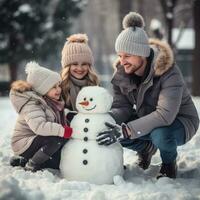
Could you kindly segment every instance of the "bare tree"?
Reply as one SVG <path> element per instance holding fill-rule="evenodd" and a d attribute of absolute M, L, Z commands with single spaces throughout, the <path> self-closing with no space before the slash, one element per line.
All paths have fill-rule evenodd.
<path fill-rule="evenodd" d="M 199 79 L 200 71 L 200 61 L 199 57 L 200 53 L 200 27 L 199 20 L 200 6 L 200 2 L 199 0 L 195 0 L 193 6 L 194 22 L 195 40 L 195 45 L 193 61 L 192 72 L 193 77 L 192 88 L 192 94 L 195 96 L 200 96 L 200 77 Z"/>
<path fill-rule="evenodd" d="M 172 32 L 174 21 L 174 10 L 178 1 L 179 0 L 160 0 L 160 2 L 164 15 L 165 22 L 167 27 L 167 37 L 168 43 L 172 46 L 173 46 L 172 41 Z"/>
<path fill-rule="evenodd" d="M 132 6 L 132 1 L 128 0 L 119 0 L 119 16 L 120 18 L 119 20 L 121 23 L 125 15 L 131 10 Z M 122 23 L 121 24 L 121 29 L 122 27 Z"/>

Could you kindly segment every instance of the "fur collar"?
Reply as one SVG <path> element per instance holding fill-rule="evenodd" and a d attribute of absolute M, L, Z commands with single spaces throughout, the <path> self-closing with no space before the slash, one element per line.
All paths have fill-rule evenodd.
<path fill-rule="evenodd" d="M 21 93 L 27 91 L 31 91 L 32 90 L 32 86 L 26 81 L 20 80 L 16 80 L 18 81 L 14 81 L 11 85 L 11 90 L 13 90 L 13 91 Z"/>
<path fill-rule="evenodd" d="M 151 39 L 150 38 L 149 43 L 151 47 L 154 51 L 153 67 L 155 72 L 154 71 L 155 76 L 160 76 L 173 67 L 174 59 L 173 53 L 171 48 L 170 48 L 169 44 L 163 41 L 161 41 L 157 39 Z M 119 60 L 117 59 L 113 65 L 114 68 L 116 72 L 116 70 L 120 64 Z"/>
<path fill-rule="evenodd" d="M 174 60 L 174 56 L 172 50 L 169 45 L 169 44 L 163 41 L 161 41 L 157 39 L 151 39 L 150 38 L 149 43 L 154 50 L 155 55 L 154 66 L 155 74 L 156 76 L 160 76 L 173 67 Z"/>
<path fill-rule="evenodd" d="M 10 99 L 14 107 L 18 114 L 19 113 L 20 113 L 25 104 L 27 104 L 32 98 L 35 99 L 35 102 L 40 104 L 41 102 L 44 105 L 46 105 L 46 103 L 42 97 L 38 95 L 35 91 L 33 91 L 31 86 L 28 82 L 20 80 L 19 80 L 17 81 L 16 81 L 11 84 Z"/>

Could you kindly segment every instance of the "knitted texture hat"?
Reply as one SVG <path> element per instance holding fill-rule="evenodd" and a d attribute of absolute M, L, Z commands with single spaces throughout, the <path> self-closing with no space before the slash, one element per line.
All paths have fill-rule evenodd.
<path fill-rule="evenodd" d="M 61 60 L 62 68 L 64 68 L 69 65 L 75 62 L 83 62 L 93 65 L 94 61 L 93 57 L 92 52 L 88 44 L 88 38 L 86 34 L 74 34 L 67 38 L 67 41 L 64 46 L 62 52 L 62 56 Z"/>
<path fill-rule="evenodd" d="M 35 91 L 42 95 L 45 95 L 53 86 L 61 81 L 61 77 L 58 73 L 43 67 L 42 67 L 37 63 L 33 61 L 28 63 L 27 62 L 25 71 L 27 74 L 27 82 L 30 83 Z"/>
<path fill-rule="evenodd" d="M 144 30 L 144 26 L 145 26 L 143 18 L 141 15 L 135 12 L 131 12 L 125 16 L 122 23 L 124 29 L 118 36 L 115 43 L 115 48 L 116 52 L 122 52 L 130 54 L 144 57 L 148 57 L 150 54 L 150 48 L 148 40 L 148 37 L 145 31 Z"/>

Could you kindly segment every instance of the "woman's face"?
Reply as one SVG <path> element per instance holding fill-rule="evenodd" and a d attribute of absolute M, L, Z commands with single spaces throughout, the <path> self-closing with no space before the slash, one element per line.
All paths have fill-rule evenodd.
<path fill-rule="evenodd" d="M 80 63 L 76 62 L 76 63 L 71 64 L 70 69 L 70 74 L 74 77 L 78 79 L 82 79 L 88 74 L 89 68 L 90 65 L 87 63 Z"/>

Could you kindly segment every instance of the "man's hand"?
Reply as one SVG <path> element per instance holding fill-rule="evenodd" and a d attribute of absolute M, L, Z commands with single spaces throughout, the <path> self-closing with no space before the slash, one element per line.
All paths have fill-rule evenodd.
<path fill-rule="evenodd" d="M 107 122 L 105 122 L 105 125 L 110 129 L 106 131 L 104 131 L 102 132 L 97 135 L 96 141 L 97 141 L 99 145 L 105 145 L 107 146 L 112 144 L 116 142 L 117 140 L 122 134 L 123 132 L 123 137 L 126 138 L 130 137 L 128 136 L 127 127 L 125 124 L 122 124 L 122 126 L 116 125 L 118 124 L 114 124 Z"/>
<path fill-rule="evenodd" d="M 123 135 L 123 139 L 124 137 L 126 139 L 131 137 L 131 132 L 127 125 L 124 123 L 121 124 L 121 126 Z"/>

